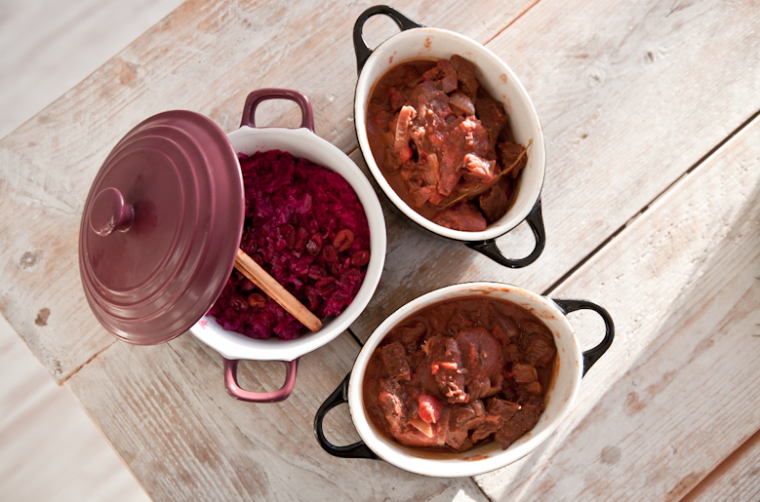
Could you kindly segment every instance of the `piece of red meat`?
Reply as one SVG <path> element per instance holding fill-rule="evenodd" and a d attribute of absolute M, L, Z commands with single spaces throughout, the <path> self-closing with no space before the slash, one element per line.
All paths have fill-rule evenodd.
<path fill-rule="evenodd" d="M 419 364 L 415 371 L 418 375 L 423 388 L 434 394 L 442 395 L 449 403 L 465 403 L 470 399 L 465 390 L 465 378 L 461 371 L 463 367 L 461 353 L 455 339 L 437 334 L 427 340 L 423 347 L 426 356 Z"/>
<path fill-rule="evenodd" d="M 411 379 L 411 371 L 406 356 L 405 350 L 402 344 L 396 341 L 379 348 L 379 354 L 384 364 L 389 377 L 399 381 L 407 381 Z"/>
<path fill-rule="evenodd" d="M 409 350 L 416 350 L 419 344 L 420 339 L 427 333 L 427 327 L 422 321 L 415 321 L 399 328 L 398 327 L 399 337 L 402 344 Z"/>
<path fill-rule="evenodd" d="M 478 95 L 475 106 L 476 113 L 488 135 L 488 140 L 491 145 L 496 145 L 498 139 L 502 130 L 507 125 L 508 119 L 502 104 L 491 97 L 483 89 Z"/>
<path fill-rule="evenodd" d="M 535 427 L 545 407 L 543 397 L 531 393 L 528 398 L 520 401 L 520 407 L 511 419 L 504 424 L 494 435 L 494 440 L 501 443 L 503 449 L 505 449 L 527 432 Z"/>
<path fill-rule="evenodd" d="M 472 402 L 464 405 L 452 406 L 447 435 L 446 444 L 456 450 L 462 450 L 465 446 L 468 448 L 473 444 L 468 439 L 470 430 L 476 427 L 485 420 L 485 407 L 481 400 L 473 400 Z"/>
<path fill-rule="evenodd" d="M 527 163 L 527 156 L 525 155 L 519 156 L 523 151 L 523 147 L 517 144 L 507 141 L 498 143 L 497 150 L 499 162 L 503 170 L 509 169 L 508 174 L 512 179 L 516 178 Z M 515 165 L 515 163 L 519 157 L 520 159 Z"/>
<path fill-rule="evenodd" d="M 444 93 L 450 93 L 455 90 L 456 90 L 458 81 L 457 74 L 450 61 L 442 58 L 435 66 L 423 74 L 423 79 L 429 81 L 436 82 L 436 83 Z"/>
<path fill-rule="evenodd" d="M 440 212 L 433 218 L 433 222 L 437 224 L 448 228 L 465 231 L 482 231 L 486 229 L 487 225 L 486 221 L 479 209 L 472 202 L 461 202 Z"/>
<path fill-rule="evenodd" d="M 536 368 L 530 364 L 524 363 L 515 363 L 512 367 L 512 377 L 515 382 L 519 384 L 526 384 L 537 381 L 538 378 Z"/>
<path fill-rule="evenodd" d="M 462 361 L 466 370 L 465 379 L 466 389 L 471 399 L 478 399 L 492 396 L 501 390 L 501 370 L 503 366 L 501 344 L 483 327 L 465 329 L 456 334 L 454 338 L 462 355 Z"/>
<path fill-rule="evenodd" d="M 453 55 L 450 61 L 452 66 L 456 72 L 458 81 L 459 81 L 461 90 L 471 98 L 476 97 L 478 89 L 480 85 L 475 74 L 475 68 L 470 62 L 458 55 Z"/>
<path fill-rule="evenodd" d="M 510 196 L 512 192 L 509 186 L 507 179 L 503 178 L 492 187 L 478 197 L 478 204 L 488 224 L 492 224 L 502 217 L 506 212 L 509 207 Z"/>
<path fill-rule="evenodd" d="M 489 142 L 488 134 L 481 121 L 474 117 L 468 117 L 457 126 L 464 132 L 465 143 L 463 157 L 467 153 L 473 153 L 485 159 L 495 159 L 493 148 Z"/>
<path fill-rule="evenodd" d="M 471 436 L 472 441 L 476 443 L 501 430 L 509 423 L 513 420 L 517 413 L 521 410 L 521 406 L 516 403 L 497 398 L 490 398 L 487 403 L 487 412 L 484 421 L 476 427 Z"/>
<path fill-rule="evenodd" d="M 525 362 L 537 367 L 544 367 L 551 361 L 554 356 L 556 351 L 552 336 L 545 327 L 540 326 L 535 323 L 526 323 L 520 327 L 522 332 L 518 340 L 518 345 L 522 351 Z"/>
<path fill-rule="evenodd" d="M 378 403 L 388 424 L 389 431 L 394 436 L 403 431 L 407 424 L 406 413 L 407 415 L 406 407 L 402 398 L 400 385 L 395 379 L 382 379 L 380 383 L 381 389 L 378 395 Z"/>

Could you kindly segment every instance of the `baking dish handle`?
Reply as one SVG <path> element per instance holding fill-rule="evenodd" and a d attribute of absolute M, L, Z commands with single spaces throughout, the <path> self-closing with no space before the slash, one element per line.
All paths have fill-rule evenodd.
<path fill-rule="evenodd" d="M 256 109 L 261 102 L 274 99 L 283 99 L 293 101 L 300 107 L 302 114 L 302 122 L 300 126 L 314 132 L 314 125 L 313 110 L 309 98 L 303 93 L 296 90 L 277 88 L 263 88 L 252 92 L 248 95 L 242 115 L 241 126 L 248 126 L 255 129 L 255 113 Z"/>
<path fill-rule="evenodd" d="M 532 252 L 526 257 L 519 259 L 510 259 L 505 257 L 496 245 L 495 239 L 491 239 L 481 242 L 470 242 L 466 243 L 467 246 L 481 253 L 502 265 L 511 268 L 521 268 L 531 264 L 539 258 L 545 248 L 546 238 L 545 229 L 542 215 L 541 200 L 540 197 L 526 218 L 526 220 L 532 230 L 536 243 Z"/>
<path fill-rule="evenodd" d="M 606 332 L 603 340 L 595 347 L 583 352 L 583 376 L 593 365 L 610 347 L 613 341 L 615 333 L 614 323 L 609 313 L 602 307 L 592 302 L 585 300 L 561 299 L 551 299 L 560 309 L 564 315 L 581 309 L 593 310 L 601 316 L 604 322 Z"/>
<path fill-rule="evenodd" d="M 357 68 L 359 75 L 364 65 L 373 52 L 367 45 L 363 37 L 363 27 L 365 23 L 369 18 L 379 14 L 387 15 L 393 20 L 402 31 L 410 29 L 423 27 L 423 25 L 417 23 L 408 18 L 393 8 L 385 5 L 378 5 L 366 9 L 358 18 L 355 24 L 353 32 L 353 39 L 357 62 Z"/>
<path fill-rule="evenodd" d="M 315 416 L 314 427 L 314 431 L 318 442 L 325 451 L 333 456 L 345 458 L 359 458 L 380 459 L 364 442 L 359 441 L 350 445 L 342 446 L 335 446 L 327 440 L 324 434 L 322 425 L 324 418 L 331 409 L 341 404 L 348 402 L 348 388 L 351 373 L 349 373 L 335 390 L 325 401 L 320 407 Z"/>
<path fill-rule="evenodd" d="M 288 398 L 293 391 L 296 378 L 298 359 L 291 361 L 282 361 L 287 367 L 286 382 L 279 390 L 271 392 L 258 393 L 245 390 L 238 385 L 237 378 L 237 372 L 238 360 L 229 360 L 225 358 L 225 384 L 228 391 L 234 398 L 244 401 L 260 403 L 279 402 Z"/>

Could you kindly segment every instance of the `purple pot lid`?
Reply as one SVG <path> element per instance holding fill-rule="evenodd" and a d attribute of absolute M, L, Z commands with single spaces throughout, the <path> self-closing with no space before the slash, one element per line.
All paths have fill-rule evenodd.
<path fill-rule="evenodd" d="M 127 342 L 140 345 L 157 344 L 171 339 L 186 331 L 207 312 L 221 292 L 231 272 L 241 237 L 245 208 L 242 177 L 237 156 L 224 132 L 211 119 L 190 111 L 170 111 L 153 116 L 132 129 L 111 151 L 94 181 L 84 207 L 80 232 L 79 256 L 81 276 L 86 297 L 94 314 L 106 329 Z"/>

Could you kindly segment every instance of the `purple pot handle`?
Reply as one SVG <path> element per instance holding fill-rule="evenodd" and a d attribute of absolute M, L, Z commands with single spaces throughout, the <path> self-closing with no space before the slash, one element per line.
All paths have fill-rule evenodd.
<path fill-rule="evenodd" d="M 282 401 L 288 398 L 294 389 L 297 371 L 298 359 L 291 361 L 282 361 L 287 367 L 286 383 L 278 391 L 259 393 L 244 390 L 239 387 L 237 380 L 237 370 L 238 360 L 229 360 L 225 358 L 225 382 L 228 392 L 234 397 L 240 400 L 259 403 L 278 402 Z"/>
<path fill-rule="evenodd" d="M 304 127 L 314 133 L 314 120 L 312 107 L 308 98 L 305 94 L 299 91 L 289 89 L 273 88 L 264 88 L 252 92 L 248 95 L 242 115 L 241 126 L 247 126 L 255 128 L 255 112 L 258 105 L 265 100 L 278 99 L 284 99 L 296 102 L 302 111 L 302 122 L 300 127 Z"/>

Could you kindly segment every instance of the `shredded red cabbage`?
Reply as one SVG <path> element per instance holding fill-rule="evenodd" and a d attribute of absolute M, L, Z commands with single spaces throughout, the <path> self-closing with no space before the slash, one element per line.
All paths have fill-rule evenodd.
<path fill-rule="evenodd" d="M 248 156 L 239 154 L 244 183 L 246 209 L 243 233 L 240 247 L 320 319 L 339 315 L 354 299 L 365 276 L 370 256 L 369 226 L 362 206 L 350 184 L 339 175 L 305 159 L 296 159 L 290 153 L 274 150 Z M 234 269 L 221 294 L 209 312 L 223 328 L 255 338 L 267 338 L 275 334 L 282 340 L 298 338 L 306 328 L 238 271 Z"/>

